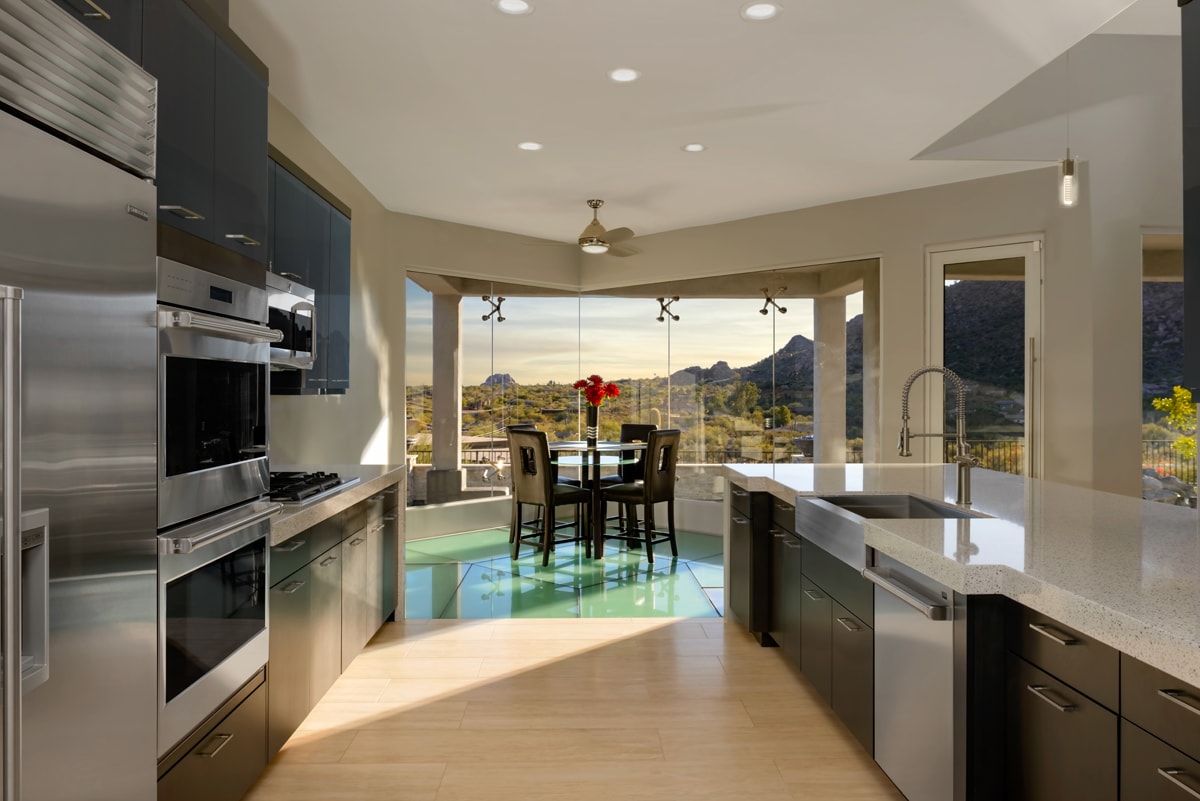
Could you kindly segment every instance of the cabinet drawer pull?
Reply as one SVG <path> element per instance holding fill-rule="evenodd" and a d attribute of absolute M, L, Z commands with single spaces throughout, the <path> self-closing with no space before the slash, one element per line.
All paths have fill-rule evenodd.
<path fill-rule="evenodd" d="M 1067 646 L 1079 644 L 1079 640 L 1064 634 L 1057 632 L 1051 627 L 1045 624 L 1029 623 L 1029 628 L 1041 635 L 1061 645 Z"/>
<path fill-rule="evenodd" d="M 849 632 L 857 632 L 861 631 L 861 627 L 855 625 L 853 620 L 849 618 L 840 617 L 835 619 L 841 624 L 843 628 Z"/>
<path fill-rule="evenodd" d="M 332 563 L 337 561 L 338 557 L 336 556 L 330 556 L 320 562 L 319 565 L 321 568 L 327 566 Z"/>
<path fill-rule="evenodd" d="M 160 205 L 159 210 L 168 211 L 187 220 L 197 221 L 206 219 L 204 216 L 184 206 L 178 205 Z"/>
<path fill-rule="evenodd" d="M 1158 695 L 1169 700 L 1196 715 L 1200 715 L 1200 707 L 1183 692 L 1178 690 L 1168 689 L 1166 690 L 1158 690 Z"/>
<path fill-rule="evenodd" d="M 791 538 L 786 535 L 783 535 L 784 539 L 783 541 L 783 545 L 788 548 L 797 549 L 802 549 L 803 545 L 799 542 Z"/>
<path fill-rule="evenodd" d="M 731 517 L 732 522 L 738 525 L 745 525 L 749 522 L 747 519 L 736 516 Z"/>
<path fill-rule="evenodd" d="M 731 494 L 737 497 L 745 497 L 749 495 L 748 491 L 733 488 L 731 490 Z"/>
<path fill-rule="evenodd" d="M 213 735 L 204 745 L 195 752 L 195 756 L 203 758 L 214 758 L 233 738 L 233 734 L 222 733 L 218 733 Z M 212 745 L 211 749 L 207 748 Z"/>
<path fill-rule="evenodd" d="M 238 233 L 230 233 L 225 235 L 225 238 L 237 241 L 241 244 L 251 247 L 258 247 L 262 245 L 261 242 L 247 235 Z"/>
<path fill-rule="evenodd" d="M 353 547 L 357 546 L 366 542 L 366 539 L 357 537 L 349 541 L 349 546 Z"/>
<path fill-rule="evenodd" d="M 1200 799 L 1200 791 L 1186 783 L 1179 777 L 1188 776 L 1186 772 L 1181 769 L 1173 768 L 1158 768 L 1157 773 L 1194 798 Z"/>
<path fill-rule="evenodd" d="M 825 598 L 818 593 L 813 592 L 815 591 L 805 589 L 803 592 L 810 600 L 817 601 L 825 600 Z"/>
<path fill-rule="evenodd" d="M 795 506 L 781 502 L 777 502 L 776 507 L 778 510 L 788 512 L 795 510 Z"/>
<path fill-rule="evenodd" d="M 383 490 L 383 495 L 393 495 L 397 494 L 398 490 L 398 485 L 393 485 Z"/>
<path fill-rule="evenodd" d="M 302 580 L 296 580 L 285 585 L 280 591 L 285 594 L 293 594 L 305 585 L 307 583 Z"/>
<path fill-rule="evenodd" d="M 398 519 L 398 515 L 394 513 L 390 513 L 383 516 L 383 520 L 388 523 L 396 522 Z"/>
<path fill-rule="evenodd" d="M 274 548 L 277 552 L 287 553 L 294 552 L 305 545 L 307 541 L 301 540 L 294 540 L 279 545 Z"/>
<path fill-rule="evenodd" d="M 91 0 L 81 0 L 83 4 L 90 8 L 90 11 L 80 11 L 80 16 L 86 19 L 95 19 L 111 21 L 111 15 L 96 3 Z"/>
<path fill-rule="evenodd" d="M 1061 712 L 1068 712 L 1073 711 L 1076 707 L 1072 704 L 1065 704 L 1055 701 L 1046 694 L 1048 688 L 1043 685 L 1027 685 L 1027 689 L 1037 697 Z"/>

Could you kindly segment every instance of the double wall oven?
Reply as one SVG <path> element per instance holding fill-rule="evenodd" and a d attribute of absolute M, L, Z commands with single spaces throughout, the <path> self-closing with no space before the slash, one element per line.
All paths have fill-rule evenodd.
<path fill-rule="evenodd" d="M 158 284 L 159 457 L 158 461 L 159 757 L 185 737 L 264 665 L 268 657 L 266 570 L 270 518 L 281 506 L 263 499 L 268 490 L 268 417 L 270 349 L 283 335 L 268 326 L 266 290 L 159 257 Z"/>

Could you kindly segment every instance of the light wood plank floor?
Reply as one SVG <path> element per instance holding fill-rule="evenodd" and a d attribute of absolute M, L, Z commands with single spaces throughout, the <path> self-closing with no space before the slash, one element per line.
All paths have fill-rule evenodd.
<path fill-rule="evenodd" d="M 386 625 L 325 696 L 245 798 L 249 801 L 496 801 L 647 799 L 741 799 L 903 801 L 901 796 L 778 649 L 761 649 L 748 634 L 724 620 L 667 619 L 411 620 Z"/>

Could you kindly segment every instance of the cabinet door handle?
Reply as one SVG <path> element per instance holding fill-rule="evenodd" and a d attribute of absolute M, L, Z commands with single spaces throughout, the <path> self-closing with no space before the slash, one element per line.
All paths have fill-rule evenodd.
<path fill-rule="evenodd" d="M 367 541 L 363 538 L 359 538 L 357 537 L 353 539 L 347 543 L 352 547 L 357 546 Z"/>
<path fill-rule="evenodd" d="M 277 552 L 287 553 L 294 552 L 305 545 L 307 541 L 299 540 L 294 540 L 274 547 Z"/>
<path fill-rule="evenodd" d="M 744 525 L 749 522 L 747 519 L 736 516 L 734 516 L 731 519 L 735 524 L 740 525 Z"/>
<path fill-rule="evenodd" d="M 803 549 L 803 544 L 791 538 L 786 535 L 783 535 L 784 539 L 783 541 L 783 545 L 788 548 L 795 549 Z"/>
<path fill-rule="evenodd" d="M 1167 689 L 1165 690 L 1158 690 L 1158 695 L 1169 700 L 1196 715 L 1200 715 L 1200 707 L 1183 692 L 1178 690 Z"/>
<path fill-rule="evenodd" d="M 791 505 L 781 502 L 776 504 L 776 508 L 781 511 L 788 512 L 794 511 L 795 507 Z"/>
<path fill-rule="evenodd" d="M 160 205 L 159 210 L 168 211 L 187 220 L 202 220 L 206 219 L 204 216 L 184 206 L 178 205 Z"/>
<path fill-rule="evenodd" d="M 383 520 L 388 523 L 396 522 L 398 519 L 398 515 L 394 513 L 390 513 L 383 516 Z"/>
<path fill-rule="evenodd" d="M 1189 776 L 1186 772 L 1181 769 L 1175 768 L 1158 768 L 1157 773 L 1194 798 L 1200 799 L 1200 791 L 1184 782 L 1180 777 Z"/>
<path fill-rule="evenodd" d="M 731 489 L 731 494 L 737 497 L 745 497 L 749 495 L 749 492 L 744 490 L 740 490 L 736 488 Z"/>
<path fill-rule="evenodd" d="M 216 733 L 200 748 L 195 752 L 195 756 L 203 758 L 214 758 L 232 739 L 234 734 L 224 733 Z"/>
<path fill-rule="evenodd" d="M 321 568 L 327 566 L 332 563 L 337 561 L 338 557 L 334 556 L 330 556 L 320 562 L 319 565 Z"/>
<path fill-rule="evenodd" d="M 1046 692 L 1049 689 L 1043 685 L 1027 685 L 1027 690 L 1034 694 L 1038 698 L 1061 712 L 1068 712 L 1073 711 L 1076 707 L 1072 704 L 1066 704 L 1060 703 L 1052 699 Z"/>
<path fill-rule="evenodd" d="M 230 233 L 225 235 L 225 238 L 233 240 L 250 247 L 258 247 L 262 245 L 261 242 L 247 235 L 238 233 Z"/>
<path fill-rule="evenodd" d="M 835 619 L 843 626 L 841 627 L 850 632 L 857 632 L 861 631 L 861 627 L 855 625 L 853 620 L 849 618 L 840 617 Z"/>
<path fill-rule="evenodd" d="M 1079 640 L 1056 631 L 1047 624 L 1030 623 L 1028 627 L 1041 635 L 1061 645 L 1067 646 L 1079 644 Z"/>
<path fill-rule="evenodd" d="M 280 591 L 285 594 L 292 594 L 296 592 L 306 584 L 306 582 L 302 580 L 296 580 L 284 586 Z"/>
<path fill-rule="evenodd" d="M 817 601 L 825 600 L 825 598 L 818 593 L 813 592 L 815 591 L 805 589 L 803 592 L 810 600 Z"/>

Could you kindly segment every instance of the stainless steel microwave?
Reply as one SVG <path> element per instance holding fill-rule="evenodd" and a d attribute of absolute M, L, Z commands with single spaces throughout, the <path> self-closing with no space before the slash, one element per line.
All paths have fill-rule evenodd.
<path fill-rule="evenodd" d="M 268 326 L 282 333 L 283 338 L 270 346 L 270 361 L 273 366 L 303 369 L 311 369 L 315 361 L 314 351 L 316 315 L 314 290 L 298 283 L 286 275 L 267 272 L 266 285 L 268 297 Z"/>

